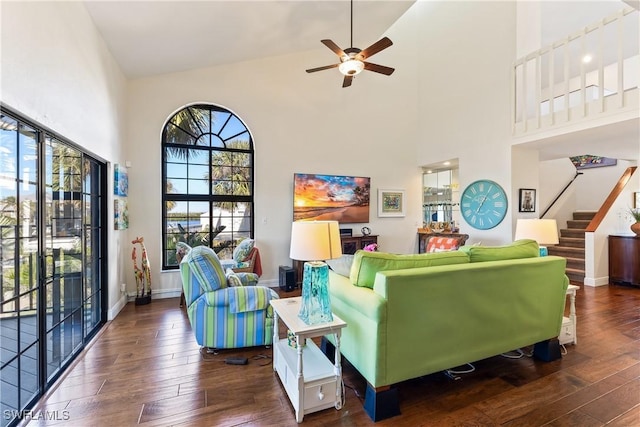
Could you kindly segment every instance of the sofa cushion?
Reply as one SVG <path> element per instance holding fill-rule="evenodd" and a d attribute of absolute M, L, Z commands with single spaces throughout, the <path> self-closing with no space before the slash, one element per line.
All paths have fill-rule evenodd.
<path fill-rule="evenodd" d="M 206 246 L 197 246 L 189 251 L 185 257 L 185 259 L 191 271 L 199 282 L 201 287 L 207 292 L 214 291 L 226 287 L 227 281 L 224 270 L 215 252 L 210 248 Z"/>
<path fill-rule="evenodd" d="M 233 259 L 238 263 L 244 262 L 253 248 L 256 240 L 250 239 L 243 239 L 233 251 Z"/>
<path fill-rule="evenodd" d="M 326 262 L 331 269 L 337 273 L 345 277 L 349 277 L 352 264 L 353 264 L 354 256 L 353 254 L 344 254 L 340 257 L 335 259 L 327 260 Z"/>
<path fill-rule="evenodd" d="M 427 253 L 457 250 L 459 246 L 459 239 L 455 238 L 447 237 L 434 237 L 429 240 L 426 249 Z"/>
<path fill-rule="evenodd" d="M 399 270 L 424 267 L 455 264 L 469 263 L 469 258 L 467 254 L 459 251 L 455 251 L 436 253 L 415 254 L 399 255 L 382 252 L 369 252 L 360 250 L 356 252 L 350 273 L 350 279 L 353 285 L 373 288 L 375 278 L 377 271 Z"/>
<path fill-rule="evenodd" d="M 465 246 L 460 248 L 460 250 L 469 254 L 470 260 L 472 262 L 497 261 L 513 259 L 530 258 L 539 256 L 539 245 L 535 240 L 527 239 L 520 239 L 508 245 L 491 247 L 485 246 Z"/>

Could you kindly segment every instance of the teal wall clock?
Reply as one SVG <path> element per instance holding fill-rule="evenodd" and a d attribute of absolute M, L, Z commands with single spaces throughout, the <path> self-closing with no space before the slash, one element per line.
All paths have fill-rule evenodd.
<path fill-rule="evenodd" d="M 469 225 L 477 229 L 486 230 L 496 227 L 506 216 L 508 204 L 506 193 L 500 185 L 493 181 L 489 180 L 478 180 L 467 186 L 463 192 L 461 198 L 461 212 L 463 217 Z"/>

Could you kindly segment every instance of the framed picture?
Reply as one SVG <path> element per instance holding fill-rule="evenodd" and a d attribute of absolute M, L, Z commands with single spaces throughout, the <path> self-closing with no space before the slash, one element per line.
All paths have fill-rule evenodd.
<path fill-rule="evenodd" d="M 129 228 L 128 206 L 126 197 L 121 199 L 114 199 L 114 230 L 123 230 Z"/>
<path fill-rule="evenodd" d="M 378 217 L 405 217 L 405 206 L 404 202 L 405 194 L 405 190 L 396 190 L 378 189 Z"/>
<path fill-rule="evenodd" d="M 640 209 L 640 192 L 634 192 L 634 208 L 636 209 Z"/>
<path fill-rule="evenodd" d="M 536 200 L 536 189 L 519 189 L 519 212 L 535 212 Z"/>
<path fill-rule="evenodd" d="M 118 196 L 122 196 L 126 197 L 128 194 L 128 176 L 127 169 L 121 165 L 115 163 L 114 170 L 114 194 Z"/>
<path fill-rule="evenodd" d="M 337 220 L 340 224 L 355 223 L 369 223 L 370 197 L 370 177 L 341 176 L 331 175 L 294 173 L 294 180 L 293 211 L 294 221 L 303 220 L 307 221 L 314 220 Z"/>

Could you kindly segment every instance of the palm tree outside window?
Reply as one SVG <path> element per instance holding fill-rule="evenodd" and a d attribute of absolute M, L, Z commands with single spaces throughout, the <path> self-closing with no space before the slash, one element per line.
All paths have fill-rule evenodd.
<path fill-rule="evenodd" d="M 175 251 L 177 242 L 185 242 L 191 246 L 204 245 L 212 247 L 221 258 L 231 258 L 233 249 L 243 239 L 253 237 L 254 216 L 253 183 L 254 150 L 252 137 L 245 124 L 231 111 L 215 105 L 199 104 L 186 107 L 173 115 L 165 124 L 162 135 L 163 167 L 163 269 L 173 269 L 178 267 Z"/>

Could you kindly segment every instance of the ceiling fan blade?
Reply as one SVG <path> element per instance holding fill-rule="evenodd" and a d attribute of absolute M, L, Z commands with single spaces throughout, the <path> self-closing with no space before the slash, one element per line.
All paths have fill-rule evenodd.
<path fill-rule="evenodd" d="M 339 64 L 331 64 L 333 65 L 329 65 L 315 68 L 309 69 L 306 70 L 307 73 L 310 73 L 325 70 L 335 68 L 339 66 Z"/>
<path fill-rule="evenodd" d="M 366 62 L 364 62 L 364 69 L 386 75 L 390 75 L 396 70 L 393 68 L 384 66 L 372 63 Z"/>
<path fill-rule="evenodd" d="M 360 52 L 359 55 L 363 60 L 393 45 L 393 43 L 388 37 L 384 37 L 375 43 Z"/>
<path fill-rule="evenodd" d="M 346 55 L 342 49 L 338 46 L 331 40 L 327 39 L 324 39 L 320 41 L 340 57 L 346 56 Z"/>
<path fill-rule="evenodd" d="M 353 78 L 353 76 L 347 75 L 345 75 L 342 86 L 343 88 L 351 86 Z"/>

